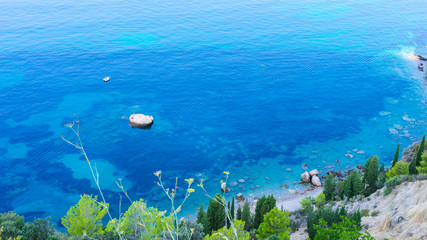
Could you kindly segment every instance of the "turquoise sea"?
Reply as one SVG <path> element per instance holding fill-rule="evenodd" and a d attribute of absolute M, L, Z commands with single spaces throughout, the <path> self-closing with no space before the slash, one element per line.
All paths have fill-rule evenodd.
<path fill-rule="evenodd" d="M 151 205 L 167 210 L 170 203 L 155 182 L 154 172 L 162 169 L 164 182 L 171 188 L 177 176 L 180 187 L 185 187 L 184 178 L 206 179 L 204 185 L 211 194 L 218 192 L 223 171 L 230 171 L 229 183 L 244 179 L 245 183 L 232 187 L 228 198 L 240 192 L 247 197 L 273 193 L 277 196 L 291 195 L 291 191 L 306 188 L 292 183 L 298 181 L 304 164 L 323 173 L 331 169 L 344 170 L 363 164 L 370 155 L 380 155 L 380 161 L 389 166 L 398 142 L 402 149 L 423 136 L 427 128 L 426 74 L 417 70 L 418 61 L 411 58 L 413 54 L 427 56 L 427 6 L 424 0 L 377 0 L 313 1 L 269 0 L 247 1 L 202 0 L 198 1 L 142 0 L 113 1 L 81 0 L 0 0 L 0 212 L 14 210 L 28 218 L 52 216 L 56 223 L 79 198 L 80 194 L 98 194 L 87 164 L 78 150 L 62 141 L 61 135 L 71 140 L 72 136 L 64 124 L 72 122 L 76 113 L 80 122 L 80 133 L 88 155 L 99 173 L 100 183 L 110 204 L 113 216 L 117 217 L 120 194 L 114 180 L 121 178 L 132 199 L 144 198 Z M 154 125 L 148 131 L 130 127 L 127 119 L 133 112 L 154 115 Z M 208 200 L 198 187 L 181 211 L 183 216 L 194 212 L 196 207 Z M 105 84 L 102 79 L 108 76 L 112 79 Z M 280 188 L 287 183 L 288 189 Z"/>

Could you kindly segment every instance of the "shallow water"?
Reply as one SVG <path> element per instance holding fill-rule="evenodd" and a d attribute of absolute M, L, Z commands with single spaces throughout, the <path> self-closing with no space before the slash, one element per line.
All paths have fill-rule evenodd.
<path fill-rule="evenodd" d="M 98 194 L 87 165 L 78 151 L 61 140 L 61 136 L 73 137 L 63 125 L 72 121 L 74 114 L 78 114 L 82 139 L 89 157 L 99 172 L 101 185 L 116 217 L 120 191 L 115 185 L 115 179 L 121 178 L 132 199 L 144 198 L 152 205 L 166 210 L 169 205 L 159 187 L 155 185 L 153 172 L 161 169 L 169 187 L 179 175 L 179 185 L 184 187 L 184 178 L 204 178 L 206 188 L 212 194 L 218 191 L 223 170 L 231 171 L 230 182 L 247 177 L 246 182 L 233 188 L 230 195 L 240 192 L 247 196 L 268 193 L 283 195 L 291 190 L 304 188 L 293 184 L 299 177 L 304 163 L 321 171 L 354 167 L 372 155 L 380 155 L 380 161 L 389 166 L 397 144 L 401 143 L 402 148 L 421 138 L 426 131 L 425 74 L 415 69 L 418 62 L 407 56 L 414 54 L 427 55 L 427 27 L 423 13 L 427 12 L 427 6 L 421 1 L 305 1 L 301 3 L 290 1 L 207 1 L 7 1 L 0 1 L 0 179 L 0 212 L 15 210 L 29 218 L 51 216 L 57 222 L 83 193 Z M 133 113 L 153 114 L 155 123 L 149 131 L 129 127 L 127 117 Z M 183 209 L 184 214 L 192 213 L 201 202 L 207 202 L 201 190 L 197 188 Z M 107 75 L 112 79 L 107 84 L 101 80 Z M 355 155 L 353 159 L 345 158 L 347 152 Z M 288 184 L 290 189 L 281 189 L 281 184 Z"/>

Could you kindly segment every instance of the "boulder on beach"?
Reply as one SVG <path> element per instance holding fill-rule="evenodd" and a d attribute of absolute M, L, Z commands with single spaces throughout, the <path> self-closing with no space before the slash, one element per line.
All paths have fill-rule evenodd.
<path fill-rule="evenodd" d="M 133 113 L 129 118 L 129 124 L 134 127 L 143 128 L 150 128 L 153 123 L 153 116 L 146 115 L 142 114 L 137 114 Z"/>
<path fill-rule="evenodd" d="M 314 176 L 319 174 L 318 170 L 316 169 L 313 170 L 309 172 L 310 176 Z"/>
<path fill-rule="evenodd" d="M 320 179 L 319 177 L 315 175 L 316 176 L 312 176 L 311 183 L 316 186 L 322 186 L 321 181 L 320 183 Z"/>
<path fill-rule="evenodd" d="M 310 174 L 306 171 L 302 174 L 301 175 L 301 180 L 304 182 L 309 182 L 310 180 Z"/>
<path fill-rule="evenodd" d="M 230 191 L 230 189 L 226 187 L 228 186 L 226 184 L 224 181 L 221 185 L 221 191 L 226 193 Z"/>

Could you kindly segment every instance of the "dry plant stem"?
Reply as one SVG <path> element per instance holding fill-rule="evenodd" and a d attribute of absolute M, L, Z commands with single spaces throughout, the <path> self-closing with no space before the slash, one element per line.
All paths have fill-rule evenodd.
<path fill-rule="evenodd" d="M 151 233 L 150 233 L 144 220 L 141 214 L 140 213 L 139 209 L 137 207 L 138 219 L 139 217 L 141 221 L 143 226 L 145 229 L 150 240 L 152 239 L 151 237 Z M 120 188 L 130 202 L 132 205 L 133 203 L 132 199 L 129 196 L 126 190 L 124 190 L 124 188 L 121 182 L 121 179 L 119 179 L 120 183 L 119 183 L 116 181 L 117 186 Z M 148 214 L 148 215 L 154 223 L 157 228 L 154 218 L 153 220 L 153 217 L 152 219 L 150 214 Z M 140 232 L 141 237 L 142 236 L 142 232 Z"/>
<path fill-rule="evenodd" d="M 96 177 L 89 159 L 86 153 L 79 135 L 79 121 L 77 120 L 73 122 L 73 124 L 67 124 L 66 126 L 70 128 L 77 137 L 78 139 L 78 143 L 74 144 L 67 140 L 62 136 L 61 136 L 64 141 L 75 147 L 80 150 L 80 151 L 85 158 L 88 164 L 92 174 L 93 179 L 94 179 L 101 196 L 103 201 L 104 207 L 106 207 L 108 215 L 110 219 L 113 223 L 113 225 L 121 240 L 123 240 L 123 239 L 116 225 L 112 220 L 112 217 L 110 213 L 102 191 L 99 184 L 99 177 L 98 173 Z M 75 122 L 76 124 L 77 122 L 77 129 L 76 131 L 73 127 Z"/>

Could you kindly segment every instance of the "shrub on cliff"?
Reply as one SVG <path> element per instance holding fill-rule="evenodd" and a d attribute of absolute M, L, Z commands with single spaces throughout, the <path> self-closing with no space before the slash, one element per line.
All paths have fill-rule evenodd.
<path fill-rule="evenodd" d="M 276 199 L 271 195 L 267 196 L 263 195 L 257 202 L 255 210 L 255 214 L 253 226 L 251 226 L 255 229 L 258 229 L 259 225 L 263 222 L 263 216 L 270 211 L 276 206 Z"/>
<path fill-rule="evenodd" d="M 324 186 L 323 192 L 325 196 L 326 201 L 329 201 L 334 199 L 335 197 L 335 193 L 334 193 L 336 185 L 336 181 L 335 177 L 332 176 L 332 174 L 328 174 L 328 175 L 325 181 Z"/>
<path fill-rule="evenodd" d="M 246 198 L 246 200 L 243 207 L 242 212 L 241 218 L 244 223 L 244 230 L 248 231 L 249 230 L 251 226 L 250 215 L 250 206 L 248 201 Z"/>
<path fill-rule="evenodd" d="M 289 239 L 289 233 L 291 229 L 287 227 L 290 223 L 289 216 L 289 212 L 285 211 L 281 211 L 276 207 L 275 207 L 263 216 L 263 222 L 259 226 L 257 232 L 258 232 L 257 236 L 260 240 L 268 237 L 272 235 L 277 235 L 280 239 L 285 240 Z"/>
<path fill-rule="evenodd" d="M 420 162 L 420 166 L 416 167 L 417 170 L 419 174 L 427 174 L 427 152 L 424 152 L 422 156 L 422 161 Z"/>
<path fill-rule="evenodd" d="M 387 171 L 386 176 L 386 180 L 388 180 L 396 176 L 405 175 L 409 175 L 409 172 L 408 163 L 400 161 L 393 166 L 393 167 Z"/>
<path fill-rule="evenodd" d="M 392 167 L 396 166 L 395 165 L 399 160 L 399 150 L 400 144 L 398 144 L 394 157 L 392 163 Z"/>
<path fill-rule="evenodd" d="M 67 228 L 68 232 L 71 236 L 82 236 L 86 235 L 90 237 L 94 237 L 98 234 L 102 234 L 103 230 L 102 219 L 107 212 L 108 205 L 102 205 L 96 202 L 97 196 L 93 197 L 85 194 L 81 196 L 81 198 L 78 203 L 74 206 L 70 208 L 65 217 L 61 219 L 62 224 Z"/>
<path fill-rule="evenodd" d="M 203 232 L 208 235 L 210 227 L 209 226 L 209 222 L 207 217 L 207 213 L 204 211 L 204 207 L 202 203 L 197 214 L 197 218 L 196 222 L 202 225 L 203 227 Z"/>
<path fill-rule="evenodd" d="M 242 221 L 238 220 L 234 220 L 233 222 L 236 232 L 234 232 L 232 228 L 228 228 L 224 227 L 216 231 L 214 231 L 209 235 L 205 237 L 205 239 L 210 240 L 219 240 L 230 239 L 249 240 L 250 238 L 250 234 L 244 230 L 244 225 L 246 224 Z"/>
<path fill-rule="evenodd" d="M 378 179 L 379 172 L 378 170 L 379 166 L 378 164 L 379 160 L 377 156 L 373 156 L 368 159 L 367 160 L 365 164 L 364 171 L 363 181 L 366 185 L 365 193 L 366 191 L 367 195 L 369 195 L 377 190 L 377 188 L 376 183 Z"/>
<path fill-rule="evenodd" d="M 366 231 L 365 234 L 359 233 L 360 229 L 355 222 L 351 220 L 346 217 L 342 217 L 341 221 L 334 223 L 330 226 L 322 219 L 319 220 L 319 223 L 314 225 L 314 229 L 315 229 L 317 233 L 314 239 L 319 240 L 340 240 L 355 239 L 372 240 L 376 240 L 370 236 L 369 232 Z"/>
<path fill-rule="evenodd" d="M 224 206 L 220 202 L 224 202 L 223 198 L 224 197 L 219 194 L 215 194 L 215 198 L 209 200 L 209 204 L 207 212 L 207 216 L 209 224 L 209 232 L 215 231 L 220 229 L 225 226 L 226 222 L 225 223 L 226 216 Z"/>

